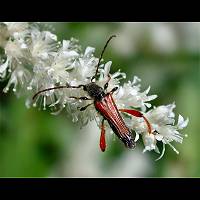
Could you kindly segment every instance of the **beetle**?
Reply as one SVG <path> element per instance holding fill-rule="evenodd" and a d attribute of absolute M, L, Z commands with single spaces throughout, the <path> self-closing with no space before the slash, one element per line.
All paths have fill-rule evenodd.
<path fill-rule="evenodd" d="M 59 86 L 45 89 L 38 92 L 33 96 L 33 100 L 34 100 L 36 96 L 43 92 L 45 92 L 51 90 L 59 89 L 64 88 L 81 88 L 89 94 L 87 95 L 91 97 L 90 98 L 86 97 L 77 97 L 73 96 L 69 97 L 72 98 L 80 100 L 93 100 L 93 103 L 87 105 L 81 108 L 80 107 L 80 111 L 84 111 L 89 106 L 93 104 L 98 112 L 102 115 L 103 119 L 101 123 L 101 132 L 99 145 L 102 152 L 104 152 L 106 148 L 105 131 L 104 121 L 107 120 L 107 121 L 110 126 L 110 127 L 116 135 L 124 144 L 127 148 L 131 148 L 131 149 L 135 148 L 136 144 L 135 142 L 135 138 L 132 134 L 131 130 L 128 128 L 119 112 L 125 112 L 132 115 L 136 117 L 142 117 L 145 121 L 147 125 L 148 129 L 148 132 L 151 133 L 151 126 L 147 119 L 144 117 L 142 113 L 136 110 L 130 109 L 118 109 L 113 99 L 112 95 L 116 90 L 117 92 L 118 87 L 113 88 L 110 92 L 106 92 L 107 87 L 108 89 L 108 84 L 111 78 L 112 77 L 108 76 L 108 79 L 103 88 L 99 86 L 95 83 L 94 78 L 96 81 L 97 77 L 99 68 L 101 59 L 102 59 L 104 52 L 108 44 L 113 37 L 117 37 L 113 34 L 107 41 L 101 53 L 100 58 L 96 67 L 96 71 L 94 76 L 91 78 L 91 82 L 88 84 L 84 85 L 72 86 L 67 83 L 67 84 L 63 86 Z"/>

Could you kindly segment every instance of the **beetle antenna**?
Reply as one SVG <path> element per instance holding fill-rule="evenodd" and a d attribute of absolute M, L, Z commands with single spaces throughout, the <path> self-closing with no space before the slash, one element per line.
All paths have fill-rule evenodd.
<path fill-rule="evenodd" d="M 98 70 L 99 68 L 100 62 L 106 49 L 108 44 L 113 37 L 116 37 L 116 35 L 111 35 L 113 36 L 110 36 L 105 45 L 102 51 L 99 59 L 98 62 L 95 74 L 92 78 L 91 81 L 91 83 L 93 79 L 97 77 Z"/>
<path fill-rule="evenodd" d="M 68 88 L 77 88 L 84 87 L 84 85 L 72 86 L 71 86 L 67 84 L 68 85 L 62 86 L 53 87 L 38 91 L 32 98 L 34 100 L 36 97 L 37 96 L 42 93 L 48 91 L 57 89 Z"/>

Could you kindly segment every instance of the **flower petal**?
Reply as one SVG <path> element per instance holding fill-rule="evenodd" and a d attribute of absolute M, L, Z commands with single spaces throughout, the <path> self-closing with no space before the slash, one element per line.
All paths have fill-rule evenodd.
<path fill-rule="evenodd" d="M 184 119 L 179 113 L 178 121 L 177 125 L 178 129 L 182 129 L 186 127 L 188 124 L 189 121 L 188 117 L 185 121 Z"/>
<path fill-rule="evenodd" d="M 104 69 L 104 77 L 107 77 L 109 75 L 111 64 L 112 66 L 112 61 L 109 61 L 105 64 Z"/>
<path fill-rule="evenodd" d="M 135 142 L 138 141 L 139 137 L 139 135 L 136 131 L 135 134 L 136 132 L 135 141 L 134 139 Z"/>
<path fill-rule="evenodd" d="M 86 55 L 90 55 L 94 53 L 95 49 L 96 48 L 91 47 L 87 47 L 85 51 L 85 55 L 84 53 L 85 57 Z"/>

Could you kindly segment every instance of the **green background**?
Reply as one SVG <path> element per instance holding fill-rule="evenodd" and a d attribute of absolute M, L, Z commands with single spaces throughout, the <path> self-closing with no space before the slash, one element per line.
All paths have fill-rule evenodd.
<path fill-rule="evenodd" d="M 150 94 L 157 94 L 158 98 L 152 101 L 153 105 L 157 106 L 162 104 L 166 105 L 175 101 L 177 106 L 175 110 L 176 115 L 180 114 L 185 117 L 189 117 L 190 121 L 188 127 L 181 132 L 189 136 L 183 140 L 183 144 L 173 143 L 180 152 L 179 156 L 167 145 L 166 153 L 160 161 L 156 162 L 154 161 L 159 155 L 153 152 L 142 153 L 143 145 L 141 142 L 134 151 L 128 150 L 113 136 L 108 136 L 108 147 L 105 153 L 100 152 L 98 143 L 99 139 L 99 131 L 93 123 L 88 126 L 81 129 L 68 118 L 66 112 L 62 112 L 59 116 L 52 116 L 49 111 L 40 111 L 36 108 L 27 109 L 25 106 L 25 98 L 17 98 L 12 92 L 5 94 L 1 91 L 6 85 L 8 81 L 0 82 L 0 177 L 121 177 L 200 177 L 200 156 L 199 97 L 200 61 L 199 57 L 200 49 L 200 23 L 47 23 L 53 28 L 49 28 L 57 35 L 59 40 L 68 39 L 72 37 L 79 39 L 83 51 L 88 45 L 96 48 L 95 56 L 99 57 L 102 49 L 108 37 L 113 34 L 117 34 L 117 38 L 113 39 L 104 55 L 104 61 L 113 61 L 112 68 L 112 72 L 120 69 L 127 74 L 127 80 L 131 80 L 135 74 L 142 79 L 142 90 L 146 89 L 150 84 L 151 88 Z"/>

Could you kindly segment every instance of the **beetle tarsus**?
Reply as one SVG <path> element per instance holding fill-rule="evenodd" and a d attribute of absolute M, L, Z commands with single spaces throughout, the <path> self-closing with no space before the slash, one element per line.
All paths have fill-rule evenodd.
<path fill-rule="evenodd" d="M 118 87 L 114 87 L 109 93 L 113 94 L 114 92 L 118 90 Z"/>
<path fill-rule="evenodd" d="M 92 104 L 89 104 L 85 106 L 80 108 L 80 111 L 83 111 L 87 109 L 87 107 L 88 107 L 94 103 L 90 103 Z"/>
<path fill-rule="evenodd" d="M 136 147 L 136 143 L 132 137 L 130 140 L 126 140 L 123 138 L 122 140 L 126 147 L 132 149 L 134 149 Z"/>

